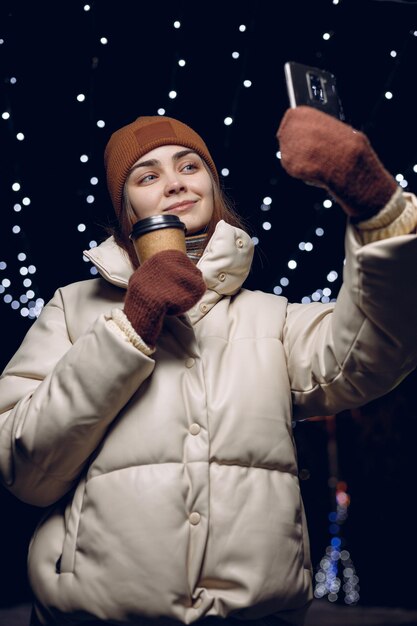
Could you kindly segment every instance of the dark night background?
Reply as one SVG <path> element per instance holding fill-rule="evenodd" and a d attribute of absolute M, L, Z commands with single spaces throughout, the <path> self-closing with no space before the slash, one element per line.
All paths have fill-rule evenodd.
<path fill-rule="evenodd" d="M 417 68 L 417 3 L 383 0 L 323 0 L 232 2 L 136 2 L 127 0 L 92 2 L 88 12 L 79 0 L 54 2 L 3 2 L 0 6 L 0 113 L 9 112 L 11 117 L 0 119 L 1 164 L 0 291 L 1 346 L 0 371 L 6 365 L 33 321 L 2 299 L 10 293 L 14 302 L 28 289 L 22 286 L 20 251 L 28 255 L 23 265 L 33 264 L 37 271 L 30 275 L 34 297 L 48 301 L 58 286 L 92 276 L 81 254 L 92 240 L 100 241 L 113 216 L 105 185 L 102 154 L 110 133 L 141 115 L 155 115 L 160 107 L 195 128 L 205 139 L 219 169 L 227 167 L 231 173 L 222 179 L 225 189 L 259 241 L 247 287 L 273 291 L 283 276 L 290 279 L 282 294 L 294 302 L 330 285 L 334 298 L 341 282 L 327 283 L 329 270 L 342 271 L 345 216 L 337 206 L 323 208 L 324 192 L 289 178 L 279 164 L 275 134 L 287 104 L 283 65 L 288 59 L 319 66 L 335 73 L 348 122 L 366 132 L 385 166 L 395 175 L 404 174 L 407 191 L 417 192 L 417 143 L 416 86 Z M 339 479 L 346 481 L 352 504 L 342 532 L 360 578 L 361 604 L 417 609 L 413 504 L 415 499 L 416 373 L 412 373 L 395 391 L 361 409 L 336 416 Z M 299 454 L 301 483 L 311 535 L 313 563 L 317 566 L 329 542 L 328 513 L 334 508 L 329 487 L 326 421 L 298 423 L 294 430 Z M 1 487 L 0 558 L 2 574 L 0 606 L 23 602 L 30 598 L 24 567 L 29 538 L 42 511 L 18 501 Z M 29 196 L 31 203 L 15 213 L 12 206 Z M 312 252 L 300 252 L 299 241 L 314 243 Z M 272 198 L 269 212 L 260 209 L 265 196 Z M 288 259 L 297 259 L 297 270 L 288 270 Z M 225 127 L 223 119 L 230 114 L 234 124 Z M 266 219 L 273 225 L 267 232 L 261 225 Z M 21 191 L 12 191 L 13 182 L 21 183 Z M 317 226 L 325 229 L 322 237 L 315 236 Z M 172 101 L 167 94 L 174 89 L 179 94 Z M 80 163 L 80 154 L 88 154 L 88 163 Z M 415 282 L 415 269 L 404 268 Z M 86 94 L 85 102 L 77 102 L 79 92 Z M 80 223 L 87 225 L 84 233 L 76 230 Z M 85 202 L 87 195 L 94 194 L 94 203 Z M 91 186 L 90 177 L 96 176 L 99 184 Z M 253 81 L 250 88 L 242 86 L 245 79 Z M 385 99 L 387 89 L 393 92 L 392 100 Z M 11 230 L 16 223 L 22 229 L 16 234 Z M 22 142 L 16 139 L 20 131 L 26 136 Z M 99 42 L 103 35 L 109 40 L 105 46 Z M 97 120 L 105 120 L 104 128 L 97 127 Z M 332 35 L 326 42 L 322 36 L 326 31 Z"/>

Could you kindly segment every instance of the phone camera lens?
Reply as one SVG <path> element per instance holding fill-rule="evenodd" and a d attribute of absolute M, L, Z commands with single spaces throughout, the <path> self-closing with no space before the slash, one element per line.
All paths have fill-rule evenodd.
<path fill-rule="evenodd" d="M 320 77 L 311 73 L 309 75 L 310 85 L 310 89 L 312 96 L 312 98 L 318 102 L 322 103 L 326 103 L 325 93 Z"/>

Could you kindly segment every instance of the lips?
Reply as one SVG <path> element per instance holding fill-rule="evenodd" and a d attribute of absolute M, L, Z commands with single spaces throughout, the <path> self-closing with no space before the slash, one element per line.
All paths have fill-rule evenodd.
<path fill-rule="evenodd" d="M 197 202 L 196 200 L 184 200 L 184 201 L 173 204 L 166 208 L 163 212 L 168 212 L 168 211 L 185 209 L 191 206 Z"/>

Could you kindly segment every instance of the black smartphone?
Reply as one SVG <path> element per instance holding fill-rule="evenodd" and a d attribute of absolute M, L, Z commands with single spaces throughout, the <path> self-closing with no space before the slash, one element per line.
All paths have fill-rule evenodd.
<path fill-rule="evenodd" d="M 284 64 L 285 77 L 290 106 L 295 107 L 299 105 L 308 105 L 334 116 L 340 120 L 345 121 L 345 116 L 337 89 L 336 84 L 336 77 L 332 73 L 320 68 L 302 64 L 297 62 L 289 61 Z"/>

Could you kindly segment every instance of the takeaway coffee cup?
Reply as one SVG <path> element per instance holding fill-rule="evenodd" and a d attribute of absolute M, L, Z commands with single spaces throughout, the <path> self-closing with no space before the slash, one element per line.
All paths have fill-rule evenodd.
<path fill-rule="evenodd" d="M 186 226 L 177 215 L 156 215 L 140 220 L 134 224 L 130 237 L 135 248 L 140 264 L 142 264 L 149 258 L 158 252 L 169 249 L 174 249 L 186 252 L 185 235 Z"/>

